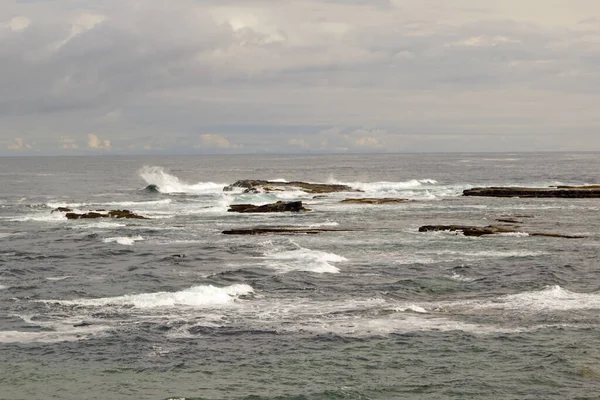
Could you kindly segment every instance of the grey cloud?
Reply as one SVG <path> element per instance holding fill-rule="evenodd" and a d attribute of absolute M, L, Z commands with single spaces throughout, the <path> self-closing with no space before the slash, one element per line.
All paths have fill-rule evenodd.
<path fill-rule="evenodd" d="M 85 145 L 89 133 L 110 141 L 112 151 L 177 150 L 201 145 L 201 136 L 213 151 L 310 151 L 384 149 L 403 151 L 421 143 L 429 149 L 433 135 L 447 135 L 437 139 L 439 150 L 467 136 L 482 135 L 477 148 L 497 148 L 497 138 L 520 134 L 545 136 L 566 131 L 587 135 L 600 125 L 594 114 L 597 103 L 600 25 L 593 23 L 598 7 L 584 0 L 583 7 L 589 7 L 590 18 L 584 19 L 578 13 L 563 23 L 558 12 L 545 12 L 539 19 L 516 2 L 461 0 L 450 5 L 445 1 L 301 1 L 183 1 L 172 4 L 151 0 L 137 4 L 108 0 L 100 6 L 91 2 L 15 3 L 0 6 L 0 15 L 23 16 L 32 21 L 25 29 L 14 31 L 0 18 L 0 117 L 2 138 L 30 138 L 47 151 L 70 151 L 60 137 L 69 137 Z M 338 126 L 342 133 L 324 144 L 321 131 Z M 383 135 L 351 134 L 365 127 Z M 572 108 L 569 115 L 559 115 L 560 108 Z M 105 117 L 119 109 L 118 119 Z"/>

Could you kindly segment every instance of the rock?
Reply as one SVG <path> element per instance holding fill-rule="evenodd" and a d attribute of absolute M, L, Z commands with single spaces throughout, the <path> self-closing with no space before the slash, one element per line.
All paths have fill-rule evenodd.
<path fill-rule="evenodd" d="M 550 233 L 544 233 L 536 232 L 530 233 L 491 225 L 482 227 L 476 226 L 452 225 L 426 225 L 419 228 L 419 232 L 442 231 L 461 232 L 466 236 L 478 236 L 508 233 L 525 233 L 530 236 L 539 236 L 574 239 L 583 238 L 585 236 L 573 235 L 569 235 Z"/>
<path fill-rule="evenodd" d="M 72 326 L 74 327 L 85 327 L 90 326 L 93 324 L 86 322 L 79 322 L 81 323 L 77 323 Z"/>
<path fill-rule="evenodd" d="M 493 225 L 482 227 L 473 226 L 455 225 L 427 225 L 419 227 L 419 232 L 439 231 L 462 232 L 466 236 L 479 236 L 492 234 L 505 233 L 510 233 L 515 232 L 514 230 L 492 226 Z"/>
<path fill-rule="evenodd" d="M 500 222 L 512 224 L 520 224 L 523 222 L 514 218 L 500 218 L 495 220 L 498 222 Z"/>
<path fill-rule="evenodd" d="M 238 204 L 230 205 L 229 212 L 248 213 L 256 213 L 279 212 L 292 212 L 307 211 L 307 209 L 303 207 L 302 201 L 295 201 L 289 202 L 277 201 L 279 202 L 262 205 L 242 204 Z"/>
<path fill-rule="evenodd" d="M 337 232 L 354 231 L 351 229 L 327 228 L 308 228 L 286 227 L 256 227 L 252 228 L 245 228 L 233 229 L 222 231 L 223 234 L 230 235 L 249 235 L 272 234 L 317 234 L 325 232 Z"/>
<path fill-rule="evenodd" d="M 85 213 L 77 213 L 69 212 L 65 214 L 67 219 L 85 219 L 108 218 L 115 218 L 120 219 L 124 218 L 129 219 L 150 219 L 150 218 L 139 215 L 132 212 L 128 210 L 111 210 L 106 213 L 100 212 L 105 210 L 98 210 Z"/>
<path fill-rule="evenodd" d="M 58 212 L 72 212 L 72 209 L 71 209 L 67 207 L 59 207 L 51 211 L 51 213 Z"/>
<path fill-rule="evenodd" d="M 149 184 L 151 185 L 146 186 L 144 190 L 145 191 L 149 193 L 160 193 L 159 188 L 158 186 L 154 184 Z"/>
<path fill-rule="evenodd" d="M 536 198 L 600 198 L 600 186 L 596 185 L 592 186 L 563 186 L 544 188 L 510 187 L 493 187 L 468 189 L 463 191 L 463 196 L 507 197 Z"/>
<path fill-rule="evenodd" d="M 397 203 L 401 203 L 410 201 L 409 199 L 401 198 L 348 198 L 341 201 L 342 203 L 361 204 L 382 204 Z"/>
<path fill-rule="evenodd" d="M 311 183 L 295 181 L 296 182 L 277 182 L 261 180 L 241 180 L 223 188 L 224 191 L 231 191 L 237 188 L 246 188 L 245 193 L 257 193 L 261 191 L 273 191 L 298 188 L 308 193 L 314 194 L 340 192 L 360 192 L 360 190 L 354 189 L 350 186 L 338 184 L 329 184 Z"/>

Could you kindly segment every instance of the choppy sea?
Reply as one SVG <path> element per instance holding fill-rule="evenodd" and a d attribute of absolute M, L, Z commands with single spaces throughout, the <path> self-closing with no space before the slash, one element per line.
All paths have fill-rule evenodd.
<path fill-rule="evenodd" d="M 18 399 L 599 399 L 600 391 L 600 199 L 537 199 L 462 197 L 462 190 L 480 186 L 531 186 L 600 184 L 600 154 L 594 153 L 453 154 L 116 157 L 0 157 L 0 399 Z M 363 192 L 316 195 L 299 191 L 260 193 L 224 192 L 223 187 L 241 178 L 346 184 Z M 490 225 L 507 218 L 522 220 L 516 233 L 471 238 L 452 232 L 418 232 L 419 226 L 429 224 Z M 240 214 L 226 212 L 230 203 L 265 204 L 280 200 L 303 200 L 310 213 Z M 225 229 L 257 226 L 320 227 L 341 229 L 316 235 L 223 236 Z M 76 211 L 127 209 L 152 219 L 145 220 L 68 220 L 56 207 L 69 207 Z M 340 203 L 347 197 L 398 197 L 414 200 L 397 204 L 363 205 Z M 529 236 L 530 231 L 582 235 L 582 239 Z M 159 192 L 144 191 L 148 185 L 157 185 Z"/>

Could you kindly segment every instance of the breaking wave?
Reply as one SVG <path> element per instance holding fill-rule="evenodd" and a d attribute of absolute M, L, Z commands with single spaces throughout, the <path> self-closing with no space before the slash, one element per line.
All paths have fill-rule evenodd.
<path fill-rule="evenodd" d="M 200 194 L 213 193 L 220 193 L 225 185 L 211 182 L 201 182 L 194 184 L 190 184 L 182 181 L 177 177 L 166 172 L 163 167 L 157 166 L 143 166 L 138 172 L 140 176 L 148 185 L 146 188 L 147 191 L 158 192 L 167 194 L 178 193 Z"/>
<path fill-rule="evenodd" d="M 249 294 L 254 291 L 251 286 L 244 284 L 235 284 L 230 286 L 221 288 L 210 285 L 204 286 L 196 286 L 176 292 L 164 292 L 146 293 L 94 299 L 64 300 L 46 300 L 42 302 L 55 303 L 67 305 L 92 306 L 131 306 L 144 309 L 166 307 L 186 306 L 191 307 L 207 307 L 225 305 L 233 302 L 240 296 Z"/>

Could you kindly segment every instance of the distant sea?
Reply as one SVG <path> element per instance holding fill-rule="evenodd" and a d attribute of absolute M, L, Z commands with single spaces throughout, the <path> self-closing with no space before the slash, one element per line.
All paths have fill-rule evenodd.
<path fill-rule="evenodd" d="M 0 398 L 7 399 L 508 399 L 597 399 L 600 395 L 600 199 L 542 199 L 463 197 L 462 190 L 482 186 L 529 186 L 600 184 L 600 153 L 469 153 L 455 154 L 114 157 L 0 157 Z M 241 178 L 345 184 L 362 191 L 316 195 L 297 190 L 261 193 L 223 192 L 223 188 Z M 455 232 L 419 232 L 419 226 L 430 224 L 503 225 L 498 219 L 520 220 L 513 233 L 472 238 Z M 233 203 L 265 204 L 280 200 L 300 200 L 313 211 L 300 213 L 244 214 L 226 212 Z M 223 235 L 222 230 L 260 226 L 340 229 L 313 235 Z M 68 220 L 58 206 L 80 211 L 126 209 L 151 219 L 102 219 Z M 347 197 L 397 197 L 413 201 L 377 205 L 340 203 Z M 529 236 L 532 231 L 585 236 L 581 239 Z M 149 185 L 156 185 L 159 191 L 144 190 Z"/>

